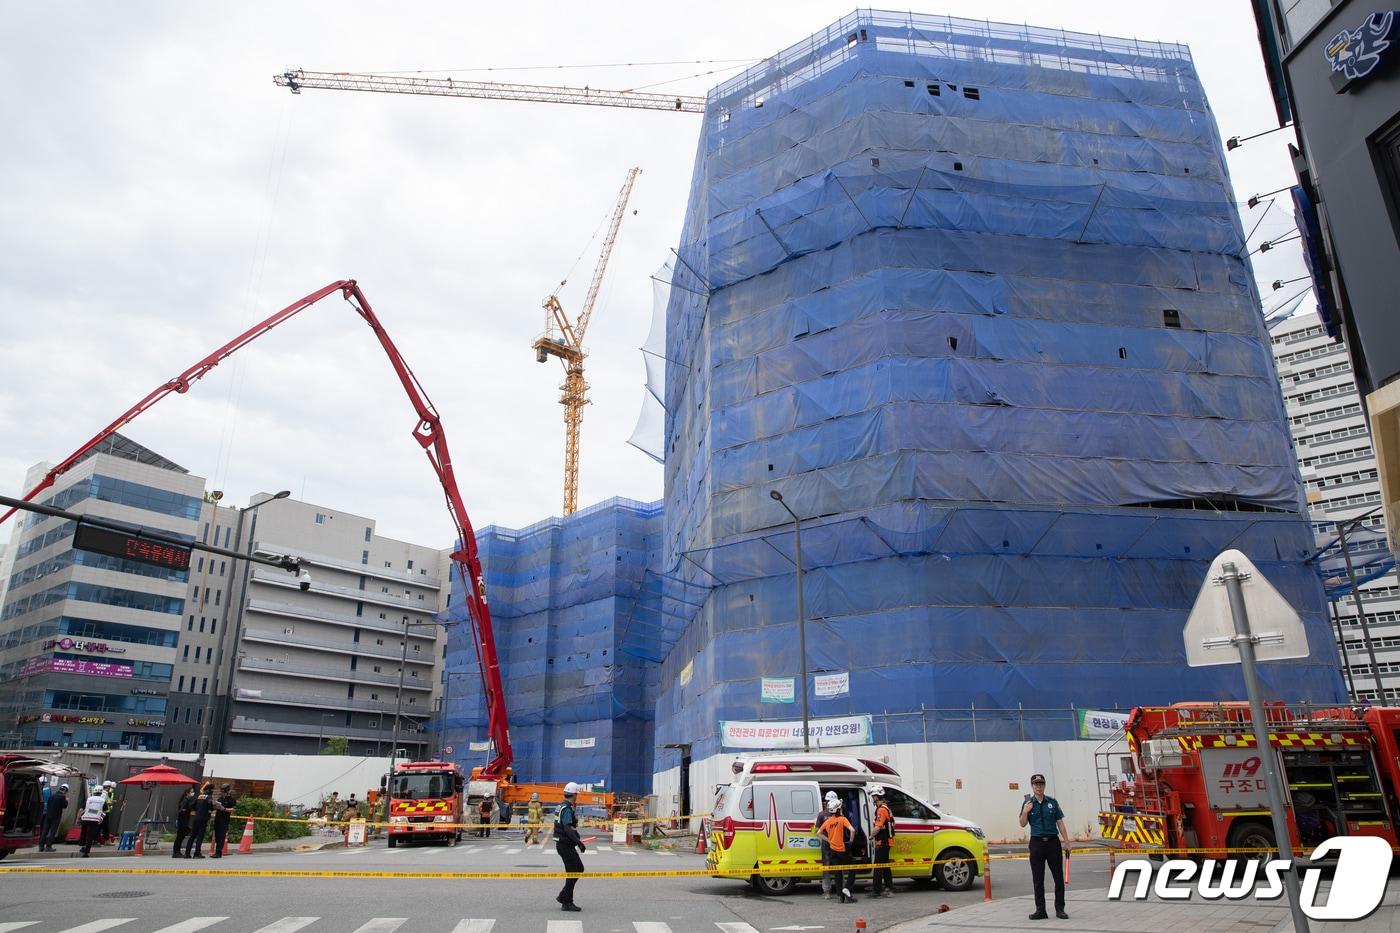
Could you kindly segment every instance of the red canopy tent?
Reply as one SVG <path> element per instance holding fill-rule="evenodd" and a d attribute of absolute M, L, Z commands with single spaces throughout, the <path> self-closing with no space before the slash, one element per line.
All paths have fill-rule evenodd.
<path fill-rule="evenodd" d="M 138 823 L 138 832 L 145 832 L 154 827 L 163 828 L 167 821 L 162 818 L 163 807 L 160 798 L 160 789 L 167 786 L 198 785 L 199 781 L 182 773 L 175 768 L 165 764 L 157 764 L 118 782 L 122 785 L 137 785 L 149 794 Z M 147 817 L 154 809 L 154 813 Z"/>

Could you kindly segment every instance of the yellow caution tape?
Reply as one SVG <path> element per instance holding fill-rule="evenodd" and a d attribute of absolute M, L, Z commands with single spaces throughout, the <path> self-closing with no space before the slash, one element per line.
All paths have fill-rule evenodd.
<path fill-rule="evenodd" d="M 388 822 L 359 818 L 352 820 L 337 820 L 317 818 L 291 818 L 233 814 L 229 820 L 251 820 L 255 822 L 274 822 L 312 824 L 319 826 L 335 826 L 344 827 L 356 823 L 371 827 L 398 826 L 430 826 L 443 829 L 479 829 L 486 824 L 493 828 L 513 828 L 533 825 L 550 826 L 555 820 L 547 819 L 538 824 L 514 821 L 507 823 L 492 822 L 488 824 L 477 822 L 450 823 L 444 822 Z M 632 824 L 651 823 L 709 818 L 710 813 L 676 817 L 620 818 L 610 820 L 588 819 L 579 821 L 579 828 L 593 828 L 612 829 L 617 823 Z"/>

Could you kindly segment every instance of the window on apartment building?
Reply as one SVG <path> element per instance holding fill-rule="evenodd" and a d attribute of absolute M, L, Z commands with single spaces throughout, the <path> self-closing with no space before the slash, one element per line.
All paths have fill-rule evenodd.
<path fill-rule="evenodd" d="M 186 740 L 181 738 L 180 743 L 180 749 L 179 747 L 180 752 L 186 752 Z"/>
<path fill-rule="evenodd" d="M 178 682 L 177 692 L 184 692 L 185 675 L 180 675 Z"/>
<path fill-rule="evenodd" d="M 372 539 L 372 527 L 366 526 L 364 533 L 364 539 L 365 543 L 370 543 Z"/>
<path fill-rule="evenodd" d="M 203 709 L 202 707 L 196 710 L 196 725 L 202 725 Z"/>
<path fill-rule="evenodd" d="M 376 700 L 379 698 L 377 693 L 371 693 L 370 697 L 372 700 Z"/>
<path fill-rule="evenodd" d="M 376 673 L 381 673 L 381 666 L 379 665 L 375 665 L 372 670 Z"/>
<path fill-rule="evenodd" d="M 209 600 L 211 591 L 209 587 L 205 587 L 204 592 L 204 596 L 202 602 L 206 605 Z"/>
<path fill-rule="evenodd" d="M 202 572 L 203 570 L 204 559 L 202 556 L 197 559 L 196 572 Z"/>
<path fill-rule="evenodd" d="M 208 690 L 208 677 L 202 678 L 201 685 L 201 693 L 207 694 Z"/>
<path fill-rule="evenodd" d="M 226 561 L 222 560 L 220 562 L 219 576 L 224 576 L 226 573 Z"/>
<path fill-rule="evenodd" d="M 367 550 L 362 551 L 362 556 L 361 563 L 364 565 L 368 565 L 369 553 Z"/>
<path fill-rule="evenodd" d="M 419 593 L 418 598 L 419 601 L 424 601 L 424 595 Z"/>
<path fill-rule="evenodd" d="M 190 646 L 188 644 L 184 646 L 182 660 L 188 660 L 189 654 L 189 650 Z"/>
<path fill-rule="evenodd" d="M 386 586 L 382 586 L 381 588 L 383 593 L 388 593 L 390 589 Z"/>
<path fill-rule="evenodd" d="M 205 630 L 206 624 L 206 617 L 201 616 L 200 620 L 199 630 L 202 634 Z"/>
<path fill-rule="evenodd" d="M 392 562 L 390 561 L 385 561 L 384 563 L 384 567 L 387 568 L 392 568 Z"/>
<path fill-rule="evenodd" d="M 215 633 L 216 629 L 217 619 L 210 619 L 209 630 L 211 634 Z"/>
<path fill-rule="evenodd" d="M 195 661 L 198 662 L 201 656 L 201 646 L 195 646 Z"/>
<path fill-rule="evenodd" d="M 325 524 L 326 519 L 326 515 L 322 513 L 315 513 L 314 524 L 321 525 Z"/>
<path fill-rule="evenodd" d="M 408 560 L 406 566 L 408 570 L 414 570 L 414 560 Z"/>
<path fill-rule="evenodd" d="M 185 710 L 184 723 L 188 724 L 190 720 L 191 708 L 187 707 Z"/>
<path fill-rule="evenodd" d="M 220 605 L 221 599 L 221 590 L 217 590 L 214 595 L 215 597 L 215 603 L 216 607 Z"/>
<path fill-rule="evenodd" d="M 193 631 L 194 617 L 190 616 L 187 623 L 187 631 Z"/>

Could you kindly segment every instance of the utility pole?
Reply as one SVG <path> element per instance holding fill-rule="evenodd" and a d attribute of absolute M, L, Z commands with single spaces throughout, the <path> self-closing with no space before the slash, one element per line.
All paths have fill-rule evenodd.
<path fill-rule="evenodd" d="M 786 504 L 781 493 L 777 490 L 770 490 L 770 497 L 776 501 L 787 511 L 794 521 L 795 529 L 796 599 L 796 609 L 798 621 L 798 641 L 800 680 L 798 687 L 801 697 L 803 752 L 810 752 L 809 725 L 809 711 L 807 691 L 807 657 L 805 649 L 805 613 L 803 587 L 803 570 L 800 533 L 801 521 L 797 514 Z"/>
<path fill-rule="evenodd" d="M 1363 604 L 1362 595 L 1358 587 L 1346 539 L 1347 533 L 1357 526 L 1371 513 L 1367 512 L 1361 516 L 1337 525 L 1337 531 L 1355 607 L 1377 692 L 1376 705 L 1385 705 L 1386 697 L 1379 667 L 1369 629 L 1368 619 Z"/>

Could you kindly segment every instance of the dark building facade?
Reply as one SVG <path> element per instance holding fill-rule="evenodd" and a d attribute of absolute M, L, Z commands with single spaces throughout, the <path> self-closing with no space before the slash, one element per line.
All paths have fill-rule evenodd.
<path fill-rule="evenodd" d="M 1290 146 L 1298 178 L 1292 199 L 1327 333 L 1346 344 L 1357 386 L 1366 402 L 1392 550 L 1400 511 L 1400 316 L 1395 313 L 1395 296 L 1400 293 L 1400 65 L 1400 11 L 1353 0 L 1254 0 L 1262 47 L 1281 125 L 1292 121 L 1296 142 Z"/>

